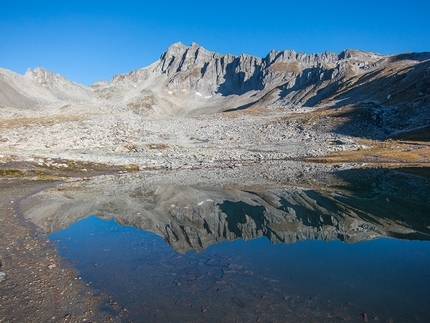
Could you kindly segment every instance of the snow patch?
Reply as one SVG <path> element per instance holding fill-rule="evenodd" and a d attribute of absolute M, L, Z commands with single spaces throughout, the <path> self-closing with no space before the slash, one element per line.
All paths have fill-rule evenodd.
<path fill-rule="evenodd" d="M 206 99 L 212 98 L 212 95 L 208 95 L 210 96 L 205 96 Z"/>
<path fill-rule="evenodd" d="M 202 201 L 198 203 L 198 206 L 200 206 L 204 204 L 204 201 Z"/>
<path fill-rule="evenodd" d="M 196 95 L 201 96 L 203 95 L 199 92 L 195 92 Z"/>

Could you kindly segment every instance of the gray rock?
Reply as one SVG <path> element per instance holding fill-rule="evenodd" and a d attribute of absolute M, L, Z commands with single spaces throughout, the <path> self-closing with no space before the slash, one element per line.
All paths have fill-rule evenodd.
<path fill-rule="evenodd" d="M 6 273 L 4 271 L 0 271 L 0 282 L 4 281 L 6 278 Z"/>

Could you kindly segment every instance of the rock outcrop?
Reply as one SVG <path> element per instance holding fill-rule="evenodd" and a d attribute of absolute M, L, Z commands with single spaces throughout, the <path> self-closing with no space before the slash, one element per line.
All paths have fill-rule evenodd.
<path fill-rule="evenodd" d="M 422 97 L 429 95 L 429 53 L 414 53 L 388 56 L 355 50 L 346 50 L 339 54 L 327 52 L 320 54 L 297 53 L 292 50 L 272 51 L 264 58 L 257 57 L 243 54 L 239 56 L 218 54 L 207 50 L 195 43 L 188 47 L 180 43 L 175 43 L 155 62 L 149 66 L 124 74 L 114 76 L 109 82 L 102 81 L 87 87 L 73 83 L 61 76 L 40 68 L 28 72 L 22 77 L 9 71 L 1 70 L 2 91 L 0 98 L 0 106 L 25 107 L 32 106 L 32 102 L 47 103 L 54 100 L 68 101 L 72 103 L 87 101 L 89 105 L 116 106 L 129 106 L 148 114 L 184 115 L 217 112 L 229 109 L 242 109 L 249 106 L 294 108 L 301 107 L 312 107 L 329 102 L 357 103 L 369 99 L 383 101 L 389 96 L 391 101 L 402 100 L 403 90 L 412 87 L 415 94 Z M 402 71 L 408 75 L 402 77 L 402 87 L 397 86 L 399 79 L 398 74 Z"/>
<path fill-rule="evenodd" d="M 243 54 L 239 56 L 218 54 L 208 51 L 195 43 L 188 47 L 180 43 L 175 43 L 163 54 L 158 61 L 148 67 L 126 74 L 114 76 L 108 86 L 96 87 L 104 93 L 110 87 L 120 86 L 133 92 L 148 90 L 177 106 L 177 110 L 183 113 L 204 113 L 210 111 L 222 111 L 228 109 L 239 109 L 251 105 L 278 107 L 303 106 L 312 98 L 313 106 L 334 91 L 338 82 L 346 77 L 350 78 L 374 70 L 386 61 L 383 55 L 372 53 L 348 50 L 340 54 L 328 53 L 308 55 L 289 50 L 281 51 L 272 51 L 264 58 L 257 57 Z M 132 98 L 131 103 L 140 96 L 128 94 L 127 99 Z M 310 93 L 328 87 L 323 93 Z"/>
<path fill-rule="evenodd" d="M 207 50 L 195 43 L 190 46 L 177 43 L 169 47 L 156 62 L 146 67 L 124 74 L 114 76 L 110 81 L 100 81 L 88 87 L 74 83 L 57 74 L 38 68 L 29 71 L 23 76 L 0 68 L 0 116 L 5 119 L 62 116 L 66 115 L 67 120 L 98 115 L 106 122 L 113 117 L 124 119 L 140 119 L 135 124 L 140 124 L 151 117 L 177 117 L 207 115 L 227 111 L 272 109 L 288 116 L 295 112 L 308 113 L 330 109 L 330 121 L 319 113 L 312 125 L 319 132 L 376 139 L 384 139 L 418 133 L 422 135 L 430 126 L 430 53 L 408 53 L 388 56 L 355 50 L 346 50 L 339 54 L 329 52 L 309 55 L 290 50 L 272 51 L 264 58 L 243 54 L 239 56 L 218 54 Z M 142 127 L 138 125 L 136 130 L 126 137 L 138 137 Z M 2 135 L 13 144 L 14 133 Z M 303 127 L 297 123 L 295 133 L 299 133 Z M 123 128 L 116 133 L 123 133 Z"/>

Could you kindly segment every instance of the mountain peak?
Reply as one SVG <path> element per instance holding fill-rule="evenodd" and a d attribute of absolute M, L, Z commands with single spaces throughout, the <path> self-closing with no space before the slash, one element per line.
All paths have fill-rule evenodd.
<path fill-rule="evenodd" d="M 176 56 L 179 54 L 183 53 L 187 48 L 187 46 L 180 42 L 175 42 L 177 43 L 172 44 L 163 55 L 164 56 L 168 57 L 171 56 Z"/>

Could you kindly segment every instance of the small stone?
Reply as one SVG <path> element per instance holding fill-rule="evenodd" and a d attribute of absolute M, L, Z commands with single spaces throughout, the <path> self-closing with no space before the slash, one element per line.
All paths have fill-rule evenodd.
<path fill-rule="evenodd" d="M 362 315 L 363 319 L 364 322 L 368 322 L 369 320 L 368 318 L 368 314 L 367 313 L 363 313 Z"/>
<path fill-rule="evenodd" d="M 290 298 L 290 296 L 285 296 L 282 298 L 286 301 L 288 301 Z"/>
<path fill-rule="evenodd" d="M 1 283 L 4 279 L 5 281 L 6 273 L 4 271 L 0 271 L 0 281 Z"/>
<path fill-rule="evenodd" d="M 51 264 L 47 266 L 49 269 L 52 269 L 56 267 L 56 264 Z"/>
<path fill-rule="evenodd" d="M 205 309 L 204 307 L 201 312 L 204 313 L 208 312 L 207 311 L 206 307 Z"/>

